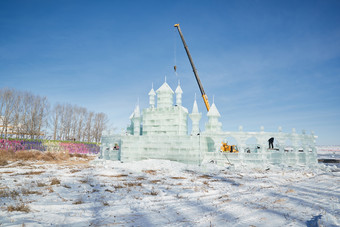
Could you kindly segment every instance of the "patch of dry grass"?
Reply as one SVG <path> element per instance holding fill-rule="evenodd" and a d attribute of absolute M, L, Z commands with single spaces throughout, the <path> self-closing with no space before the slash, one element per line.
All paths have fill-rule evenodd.
<path fill-rule="evenodd" d="M 37 182 L 37 186 L 39 187 L 43 187 L 47 186 L 47 184 L 43 182 Z"/>
<path fill-rule="evenodd" d="M 200 175 L 202 176 L 198 176 L 198 178 L 210 179 L 212 177 L 209 175 Z"/>
<path fill-rule="evenodd" d="M 77 199 L 77 200 L 72 203 L 76 205 L 83 204 L 84 203 L 82 199 L 81 198 Z"/>
<path fill-rule="evenodd" d="M 87 156 L 89 155 L 85 154 L 73 153 L 68 155 L 71 157 L 85 158 L 89 157 Z"/>
<path fill-rule="evenodd" d="M 172 179 L 187 179 L 184 177 L 169 177 Z"/>
<path fill-rule="evenodd" d="M 127 182 L 129 183 L 124 183 L 125 186 L 132 187 L 140 186 L 141 188 L 142 184 L 143 183 L 137 182 Z"/>
<path fill-rule="evenodd" d="M 87 164 L 91 160 L 92 160 L 97 156 L 93 156 L 85 154 L 70 154 L 67 152 L 54 152 L 34 150 L 22 150 L 18 151 L 4 150 L 0 150 L 0 166 L 5 166 L 9 164 L 9 162 L 19 162 L 15 164 L 18 166 L 23 166 L 26 164 L 18 161 L 40 161 L 53 163 L 60 164 L 72 165 Z M 72 157 L 77 157 L 77 159 L 69 159 Z M 71 170 L 76 172 L 80 170 L 78 170 Z"/>
<path fill-rule="evenodd" d="M 3 157 L 0 157 L 0 166 L 3 166 L 8 165 L 8 161 L 3 159 Z"/>
<path fill-rule="evenodd" d="M 286 193 L 294 193 L 296 192 L 292 189 L 290 189 L 285 192 Z"/>
<path fill-rule="evenodd" d="M 43 192 L 36 191 L 32 191 L 28 189 L 23 188 L 21 191 L 23 195 L 33 195 L 31 194 L 41 195 L 42 193 Z"/>
<path fill-rule="evenodd" d="M 121 174 L 117 175 L 110 175 L 106 177 L 110 177 L 119 178 L 126 177 L 129 175 L 125 174 Z"/>
<path fill-rule="evenodd" d="M 155 184 L 161 182 L 161 180 L 151 180 L 150 183 Z"/>
<path fill-rule="evenodd" d="M 273 202 L 275 203 L 282 203 L 286 201 L 286 199 L 282 198 L 280 199 L 278 199 Z"/>
<path fill-rule="evenodd" d="M 151 192 L 143 193 L 143 194 L 147 195 L 151 195 L 155 196 L 159 194 L 157 191 L 151 190 Z"/>
<path fill-rule="evenodd" d="M 27 213 L 31 211 L 29 206 L 23 203 L 19 204 L 12 206 L 14 205 L 10 205 L 7 207 L 7 211 L 10 212 L 18 211 L 21 212 L 25 212 Z"/>
<path fill-rule="evenodd" d="M 7 151 L 1 150 L 0 161 L 0 166 L 1 164 L 3 165 L 8 164 L 8 161 L 34 161 L 38 160 L 47 161 L 54 161 L 67 160 L 71 157 L 68 153 L 60 152 L 47 152 L 49 151 L 44 152 L 36 150 L 25 150 L 15 151 L 5 150 Z"/>
<path fill-rule="evenodd" d="M 71 168 L 70 173 L 73 173 L 81 171 L 82 170 L 76 169 L 72 169 Z"/>
<path fill-rule="evenodd" d="M 157 171 L 155 170 L 142 170 L 142 172 L 147 173 L 152 175 L 156 175 Z"/>
<path fill-rule="evenodd" d="M 65 185 L 62 186 L 69 189 L 72 187 L 70 186 L 65 184 Z"/>
<path fill-rule="evenodd" d="M 44 171 L 29 171 L 31 172 L 22 173 L 18 173 L 13 175 L 13 176 L 16 175 L 41 175 L 39 174 L 46 172 Z"/>
<path fill-rule="evenodd" d="M 120 185 L 114 185 L 114 188 L 117 189 L 124 188 L 124 186 Z"/>
<path fill-rule="evenodd" d="M 54 178 L 52 179 L 51 180 L 51 185 L 59 185 L 60 184 L 60 180 L 58 178 Z"/>
<path fill-rule="evenodd" d="M 141 180 L 145 180 L 147 178 L 143 177 L 137 177 L 136 180 L 140 181 Z"/>
<path fill-rule="evenodd" d="M 10 191 L 5 189 L 1 189 L 0 192 L 0 198 L 2 198 L 9 197 L 13 199 L 19 196 L 19 193 L 17 191 L 13 190 Z"/>
<path fill-rule="evenodd" d="M 103 201 L 103 206 L 109 206 L 109 203 L 105 201 Z"/>

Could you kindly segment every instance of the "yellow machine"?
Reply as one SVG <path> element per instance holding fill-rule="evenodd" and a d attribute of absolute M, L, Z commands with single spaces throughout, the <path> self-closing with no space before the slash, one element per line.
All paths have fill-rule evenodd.
<path fill-rule="evenodd" d="M 239 152 L 237 146 L 235 145 L 228 145 L 227 143 L 223 142 L 222 141 L 221 151 L 224 152 L 237 153 Z"/>

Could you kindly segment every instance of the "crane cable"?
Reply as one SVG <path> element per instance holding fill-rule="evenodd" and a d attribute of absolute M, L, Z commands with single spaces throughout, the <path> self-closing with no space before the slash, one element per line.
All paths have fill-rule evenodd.
<path fill-rule="evenodd" d="M 174 67 L 173 67 L 175 75 L 178 76 L 177 71 L 177 67 L 176 63 L 177 65 L 176 59 L 177 61 L 176 57 L 177 53 L 176 55 L 177 43 L 177 41 L 176 36 L 177 38 L 176 33 L 176 28 L 174 28 Z"/>

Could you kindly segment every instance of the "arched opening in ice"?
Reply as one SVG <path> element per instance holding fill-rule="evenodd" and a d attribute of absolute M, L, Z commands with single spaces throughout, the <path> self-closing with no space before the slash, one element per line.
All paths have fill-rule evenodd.
<path fill-rule="evenodd" d="M 285 142 L 284 147 L 283 147 L 285 152 L 293 152 L 294 151 L 292 141 L 290 138 L 286 139 Z"/>
<path fill-rule="evenodd" d="M 244 153 L 257 153 L 261 147 L 260 146 L 256 137 L 252 136 L 253 137 L 249 137 L 245 142 L 246 146 L 244 150 Z"/>
<path fill-rule="evenodd" d="M 207 137 L 206 140 L 207 140 L 208 152 L 215 152 L 215 143 L 213 139 L 209 137 Z"/>

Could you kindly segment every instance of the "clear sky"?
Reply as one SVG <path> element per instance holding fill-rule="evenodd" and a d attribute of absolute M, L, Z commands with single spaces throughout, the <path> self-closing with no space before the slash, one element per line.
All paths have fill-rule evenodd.
<path fill-rule="evenodd" d="M 52 104 L 57 102 L 76 104 L 97 112 L 104 112 L 109 116 L 111 125 L 119 130 L 129 124 L 129 117 L 139 99 L 141 109 L 148 106 L 148 93 L 153 82 L 155 90 L 163 84 L 165 75 L 169 85 L 175 90 L 179 78 L 183 92 L 183 104 L 191 111 L 195 93 L 200 111 L 205 115 L 206 111 L 190 65 L 178 34 L 173 25 L 179 22 L 203 85 L 211 103 L 213 99 L 222 116 L 220 120 L 225 131 L 237 131 L 240 124 L 247 131 L 258 131 L 262 125 L 266 131 L 277 131 L 278 126 L 282 126 L 283 131 L 290 132 L 294 127 L 299 134 L 304 129 L 309 133 L 313 130 L 319 137 L 316 144 L 327 145 L 340 144 L 340 0 L 304 1 L 258 1 L 254 0 L 218 1 L 103 1 L 45 1 L 29 1 L 1 0 L 0 5 L 0 87 L 7 87 L 30 91 L 41 96 L 47 96 Z M 176 61 L 178 76 L 172 71 Z"/>

